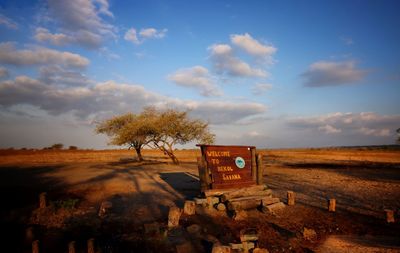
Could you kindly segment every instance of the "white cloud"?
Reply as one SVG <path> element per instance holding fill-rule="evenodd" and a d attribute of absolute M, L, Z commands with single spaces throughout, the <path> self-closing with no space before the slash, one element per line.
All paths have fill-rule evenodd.
<path fill-rule="evenodd" d="M 222 94 L 221 90 L 214 84 L 208 70 L 204 67 L 200 66 L 195 66 L 191 68 L 178 69 L 175 73 L 168 76 L 168 80 L 172 81 L 178 85 L 186 87 L 192 87 L 200 90 L 201 95 L 206 96 L 218 96 Z"/>
<path fill-rule="evenodd" d="M 211 53 L 210 60 L 211 58 L 214 68 L 218 74 L 226 74 L 231 76 L 242 77 L 267 77 L 267 73 L 263 70 L 258 68 L 253 68 L 248 64 L 235 56 L 232 49 L 230 45 L 224 44 L 214 44 L 208 48 Z"/>
<path fill-rule="evenodd" d="M 52 115 L 58 115 L 67 113 L 71 113 L 81 119 L 85 119 L 107 115 L 108 116 L 130 111 L 134 108 L 138 111 L 145 106 L 152 105 L 162 108 L 168 107 L 177 108 L 183 110 L 190 110 L 191 115 L 210 121 L 213 124 L 227 124 L 236 122 L 242 119 L 263 113 L 266 109 L 264 105 L 258 103 L 254 103 L 221 101 L 202 101 L 184 100 L 176 98 L 167 97 L 153 92 L 147 91 L 143 86 L 130 84 L 118 83 L 114 81 L 109 81 L 95 84 L 90 86 L 78 87 L 51 85 L 40 80 L 36 80 L 25 76 L 19 76 L 12 80 L 0 82 L 0 105 L 6 108 L 18 105 L 30 105 L 38 108 Z"/>
<path fill-rule="evenodd" d="M 312 117 L 301 117 L 287 120 L 287 124 L 293 128 L 309 131 L 313 131 L 318 130 L 327 134 L 341 134 L 344 136 L 362 135 L 380 137 L 390 136 L 397 129 L 400 122 L 400 115 L 381 115 L 373 112 L 351 113 L 344 113 L 339 112 L 330 114 Z"/>
<path fill-rule="evenodd" d="M 0 14 L 0 25 L 3 25 L 10 29 L 17 30 L 18 28 L 18 24 L 14 21 L 2 14 Z"/>
<path fill-rule="evenodd" d="M 339 129 L 327 124 L 327 125 L 322 126 L 318 127 L 318 130 L 325 132 L 327 134 L 331 134 L 340 133 L 341 131 L 341 129 Z"/>
<path fill-rule="evenodd" d="M 390 129 L 385 128 L 383 129 L 372 129 L 365 127 L 361 127 L 363 128 L 358 129 L 358 132 L 364 135 L 371 136 L 375 136 L 379 137 L 390 136 Z"/>
<path fill-rule="evenodd" d="M 20 50 L 16 49 L 14 44 L 9 42 L 0 43 L 0 63 L 1 63 L 19 66 L 30 65 L 53 64 L 59 64 L 67 67 L 84 68 L 89 64 L 89 60 L 86 58 L 77 54 L 49 49 L 40 47 L 36 47 L 31 49 L 26 49 Z"/>
<path fill-rule="evenodd" d="M 138 38 L 137 35 L 136 29 L 134 28 L 129 29 L 125 34 L 124 37 L 125 40 L 130 41 L 136 44 L 140 44 L 141 43 Z"/>
<path fill-rule="evenodd" d="M 107 0 L 72 0 L 66 1 L 48 0 L 48 10 L 50 19 L 58 25 L 60 32 L 52 34 L 47 30 L 37 30 L 35 36 L 36 39 L 41 42 L 49 42 L 55 45 L 61 46 L 67 44 L 77 44 L 92 49 L 96 49 L 100 47 L 103 41 L 107 38 L 116 38 L 116 27 L 104 21 L 100 15 L 104 15 L 112 18 L 113 16 L 109 9 L 109 5 Z"/>
<path fill-rule="evenodd" d="M 266 45 L 261 43 L 257 40 L 253 38 L 247 33 L 246 33 L 242 35 L 238 34 L 234 34 L 230 36 L 231 42 L 236 46 L 242 49 L 249 54 L 257 57 L 266 58 L 270 58 L 270 62 L 272 62 L 272 58 L 271 57 L 277 50 L 278 49 L 270 45 Z"/>
<path fill-rule="evenodd" d="M 163 29 L 159 31 L 157 29 L 153 28 L 148 28 L 144 29 L 141 29 L 140 34 L 140 36 L 146 39 L 157 38 L 157 39 L 164 38 L 168 30 L 167 29 Z"/>
<path fill-rule="evenodd" d="M 166 29 L 158 30 L 154 28 L 145 28 L 141 29 L 139 34 L 135 28 L 130 28 L 125 34 L 124 39 L 138 45 L 143 43 L 145 40 L 150 39 L 160 39 L 165 37 L 168 30 Z"/>
<path fill-rule="evenodd" d="M 359 69 L 356 68 L 356 63 L 353 61 L 333 62 L 331 61 L 319 61 L 310 65 L 308 70 L 301 75 L 305 78 L 305 86 L 313 87 L 334 86 L 353 83 L 360 81 L 367 75 L 368 71 Z"/>
<path fill-rule="evenodd" d="M 0 67 L 0 78 L 7 78 L 9 75 L 9 73 L 7 69 L 2 67 Z"/>
<path fill-rule="evenodd" d="M 272 84 L 264 83 L 259 83 L 255 85 L 252 89 L 252 93 L 255 95 L 261 95 L 265 93 L 273 87 Z"/>
<path fill-rule="evenodd" d="M 61 46 L 68 44 L 74 41 L 77 41 L 72 37 L 61 33 L 55 34 L 50 33 L 48 29 L 40 27 L 37 27 L 35 31 L 35 35 L 34 37 L 36 41 L 43 42 L 49 42 L 54 45 Z"/>
<path fill-rule="evenodd" d="M 40 74 L 38 80 L 39 80 L 48 85 L 65 86 L 86 86 L 94 82 L 81 73 L 76 71 L 65 69 L 61 67 L 56 65 L 51 66 L 45 66 L 40 68 L 39 71 Z"/>

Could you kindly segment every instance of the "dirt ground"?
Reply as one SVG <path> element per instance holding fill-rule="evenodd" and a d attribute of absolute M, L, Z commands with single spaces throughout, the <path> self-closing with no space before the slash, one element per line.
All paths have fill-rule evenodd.
<path fill-rule="evenodd" d="M 196 158 L 201 153 L 197 150 L 178 151 L 177 155 L 181 161 L 181 165 L 172 165 L 167 158 L 157 151 L 144 151 L 145 162 L 137 162 L 132 159 L 132 151 L 116 150 L 94 151 L 36 151 L 32 150 L 16 151 L 0 151 L 1 237 L 3 248 L 9 248 L 9 252 L 30 252 L 30 242 L 35 239 L 40 240 L 41 252 L 67 252 L 69 241 L 76 241 L 77 252 L 84 252 L 88 238 L 94 238 L 102 252 L 174 252 L 175 248 L 165 228 L 169 207 L 174 206 L 182 207 L 185 199 L 191 199 L 199 194 L 199 188 Z M 257 210 L 249 211 L 243 220 L 234 220 L 222 212 L 207 210 L 198 215 L 182 218 L 182 228 L 198 223 L 206 235 L 216 237 L 223 245 L 238 241 L 240 229 L 255 228 L 261 233 L 258 244 L 272 252 L 400 252 L 400 150 L 352 149 L 304 149 L 300 150 L 263 150 L 264 170 L 264 181 L 274 194 L 286 202 L 286 191 L 291 190 L 296 193 L 296 204 L 275 215 L 261 213 Z M 142 225 L 157 222 L 161 235 L 146 236 Z M 103 201 L 112 202 L 112 210 L 106 217 L 98 218 L 98 210 Z M 41 192 L 47 192 L 50 206 L 44 210 L 38 210 L 38 197 Z M 395 210 L 396 223 L 385 223 L 384 209 Z M 336 198 L 338 212 L 332 213 L 326 211 L 328 198 Z M 201 245 L 195 249 L 200 252 L 211 252 L 206 240 L 201 240 Z M 303 237 L 304 228 L 312 229 L 317 233 L 312 239 Z"/>

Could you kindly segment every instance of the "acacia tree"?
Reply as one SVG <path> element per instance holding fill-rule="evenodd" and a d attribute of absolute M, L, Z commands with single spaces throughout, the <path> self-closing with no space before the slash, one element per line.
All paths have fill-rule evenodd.
<path fill-rule="evenodd" d="M 97 124 L 96 133 L 105 133 L 112 139 L 109 144 L 120 145 L 127 145 L 131 148 L 135 149 L 140 161 L 142 161 L 141 149 L 145 146 L 161 150 L 164 154 L 169 156 L 174 163 L 178 165 L 179 161 L 174 153 L 174 146 L 177 144 L 184 144 L 193 141 L 197 141 L 201 143 L 208 144 L 213 143 L 215 136 L 211 134 L 208 128 L 208 123 L 198 119 L 190 119 L 187 112 L 183 112 L 171 109 L 165 110 L 158 110 L 153 107 L 147 107 L 139 114 L 130 113 L 114 117 Z"/>
<path fill-rule="evenodd" d="M 147 145 L 151 141 L 150 137 L 154 131 L 152 127 L 153 125 L 148 118 L 141 114 L 137 115 L 132 113 L 128 113 L 123 115 L 113 117 L 109 119 L 103 121 L 97 124 L 96 131 L 98 133 L 102 133 L 107 135 L 111 138 L 110 145 L 128 145 L 129 149 L 133 148 L 136 151 L 139 161 L 144 161 L 141 152 L 143 146 Z"/>
<path fill-rule="evenodd" d="M 152 140 L 151 144 L 162 151 L 171 158 L 171 160 L 176 164 L 180 163 L 174 153 L 174 146 L 177 144 L 184 144 L 195 140 L 204 144 L 209 144 L 214 143 L 215 135 L 211 133 L 208 128 L 208 123 L 198 119 L 190 119 L 187 112 L 184 112 L 171 109 L 163 111 L 158 111 L 153 108 L 153 115 L 155 115 L 155 119 L 156 134 L 152 136 Z"/>

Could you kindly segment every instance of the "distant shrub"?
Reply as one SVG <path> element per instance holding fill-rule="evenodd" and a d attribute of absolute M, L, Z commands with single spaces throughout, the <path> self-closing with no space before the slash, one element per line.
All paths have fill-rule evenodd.
<path fill-rule="evenodd" d="M 72 150 L 78 150 L 78 147 L 76 146 L 69 146 L 69 148 L 67 149 Z"/>
<path fill-rule="evenodd" d="M 53 144 L 51 147 L 51 149 L 57 150 L 61 150 L 64 146 L 64 145 L 60 143 L 55 143 L 57 144 Z"/>
<path fill-rule="evenodd" d="M 69 199 L 53 201 L 52 204 L 53 204 L 55 208 L 60 209 L 60 208 L 65 209 L 75 209 L 77 204 L 78 204 L 79 200 L 80 199 L 76 199 L 70 198 Z"/>

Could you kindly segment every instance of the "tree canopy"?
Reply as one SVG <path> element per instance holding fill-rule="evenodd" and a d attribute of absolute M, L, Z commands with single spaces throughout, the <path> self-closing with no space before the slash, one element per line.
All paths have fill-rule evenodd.
<path fill-rule="evenodd" d="M 129 113 L 113 117 L 97 124 L 96 132 L 107 134 L 111 139 L 109 144 L 116 145 L 127 145 L 131 148 L 135 148 L 139 160 L 143 160 L 141 153 L 141 149 L 145 146 L 158 149 L 171 158 L 174 163 L 179 163 L 174 153 L 174 148 L 176 144 L 185 144 L 193 141 L 197 141 L 204 144 L 210 144 L 214 142 L 215 135 L 211 134 L 208 127 L 208 123 L 198 119 L 190 119 L 187 111 L 180 111 L 172 109 L 160 110 L 153 107 L 147 107 L 139 114 Z"/>

